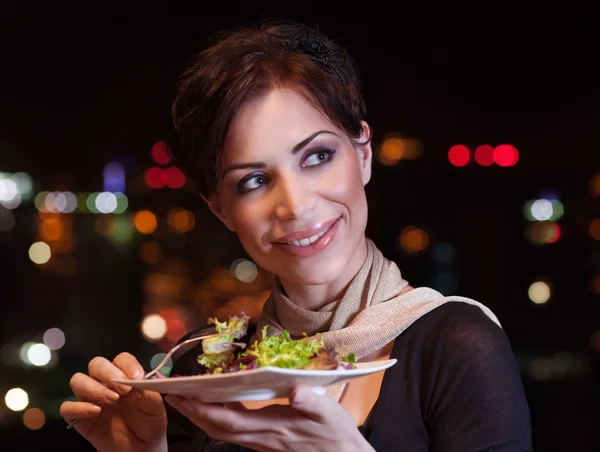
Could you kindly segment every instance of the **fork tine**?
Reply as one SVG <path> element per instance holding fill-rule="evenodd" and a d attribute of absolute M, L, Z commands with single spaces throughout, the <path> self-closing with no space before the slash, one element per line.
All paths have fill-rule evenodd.
<path fill-rule="evenodd" d="M 144 375 L 144 380 L 150 377 L 160 370 L 168 361 L 175 352 L 182 347 L 191 343 L 197 342 L 206 338 L 217 335 L 216 330 L 210 334 L 199 335 L 199 333 L 191 338 L 179 343 L 172 348 L 165 356 L 161 363 L 152 370 Z"/>

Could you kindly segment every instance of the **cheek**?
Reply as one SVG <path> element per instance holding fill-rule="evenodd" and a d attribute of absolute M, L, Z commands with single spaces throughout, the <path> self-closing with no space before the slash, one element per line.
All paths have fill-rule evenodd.
<path fill-rule="evenodd" d="M 338 165 L 335 171 L 324 180 L 327 192 L 330 198 L 339 202 L 345 205 L 349 208 L 354 205 L 361 202 L 361 200 L 364 196 L 364 187 L 362 181 L 362 177 L 358 167 L 352 158 L 344 159 L 343 164 Z"/>
<path fill-rule="evenodd" d="M 241 243 L 248 252 L 260 245 L 261 238 L 267 230 L 268 231 L 269 226 L 265 215 L 261 208 L 253 203 L 249 202 L 245 203 L 240 203 L 236 206 L 232 206 L 230 212 L 230 218 Z"/>

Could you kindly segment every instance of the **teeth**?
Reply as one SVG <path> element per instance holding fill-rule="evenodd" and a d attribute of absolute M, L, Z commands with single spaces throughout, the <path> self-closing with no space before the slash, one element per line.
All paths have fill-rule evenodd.
<path fill-rule="evenodd" d="M 288 242 L 288 244 L 296 246 L 306 246 L 313 243 L 323 236 L 327 231 L 326 230 L 307 238 L 306 238 L 299 240 L 295 240 Z"/>

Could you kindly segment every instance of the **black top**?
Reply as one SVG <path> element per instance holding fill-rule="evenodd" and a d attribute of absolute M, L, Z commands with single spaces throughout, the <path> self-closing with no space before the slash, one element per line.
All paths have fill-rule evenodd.
<path fill-rule="evenodd" d="M 396 339 L 390 356 L 399 361 L 386 371 L 379 397 L 366 422 L 359 430 L 376 451 L 442 451 L 446 452 L 503 451 L 532 451 L 529 412 L 522 384 L 510 344 L 503 330 L 487 317 L 479 307 L 461 302 L 448 302 L 420 318 Z M 169 417 L 168 434 L 169 451 L 239 452 L 249 450 L 232 444 L 215 442 L 167 404 Z M 174 365 L 173 373 L 188 374 L 199 373 L 195 362 L 199 350 L 191 350 Z"/>

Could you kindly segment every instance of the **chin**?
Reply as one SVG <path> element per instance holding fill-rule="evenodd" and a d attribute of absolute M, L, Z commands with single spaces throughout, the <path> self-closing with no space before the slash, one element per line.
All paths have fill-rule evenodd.
<path fill-rule="evenodd" d="M 295 265 L 291 268 L 282 263 L 274 273 L 283 278 L 288 279 L 297 283 L 307 285 L 323 285 L 331 283 L 338 279 L 343 272 L 347 264 L 347 260 L 339 259 L 318 260 L 318 256 L 313 263 L 306 262 L 301 265 Z"/>

